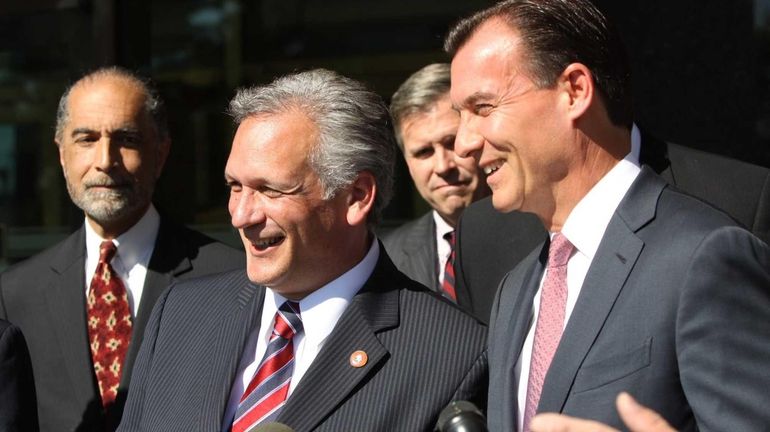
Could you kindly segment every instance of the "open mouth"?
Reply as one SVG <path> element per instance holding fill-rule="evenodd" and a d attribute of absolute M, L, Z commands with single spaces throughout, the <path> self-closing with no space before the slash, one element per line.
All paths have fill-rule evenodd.
<path fill-rule="evenodd" d="M 499 160 L 498 160 L 484 167 L 483 168 L 483 172 L 488 176 L 495 172 L 496 171 L 503 165 L 503 161 Z"/>
<path fill-rule="evenodd" d="M 269 248 L 277 245 L 281 243 L 285 238 L 284 236 L 279 236 L 273 237 L 263 239 L 253 240 L 251 242 L 252 245 L 256 250 L 261 251 L 267 250 Z"/>

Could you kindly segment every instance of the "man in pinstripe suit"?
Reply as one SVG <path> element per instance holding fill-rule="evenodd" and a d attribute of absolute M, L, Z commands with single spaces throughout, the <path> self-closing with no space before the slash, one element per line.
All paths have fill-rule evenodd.
<path fill-rule="evenodd" d="M 276 384 L 274 395 L 288 388 L 287 394 L 266 410 L 263 419 L 282 423 L 297 431 L 322 430 L 411 431 L 432 430 L 440 411 L 451 401 L 463 399 L 483 404 L 487 371 L 483 325 L 398 271 L 372 233 L 381 211 L 390 198 L 396 148 L 383 101 L 359 83 L 323 69 L 282 77 L 269 85 L 241 90 L 230 103 L 230 111 L 239 125 L 224 174 L 231 189 L 229 207 L 233 226 L 239 229 L 247 254 L 247 274 L 237 271 L 177 284 L 169 289 L 154 310 L 134 372 L 133 385 L 120 430 L 207 431 L 238 429 L 251 390 L 258 391 L 271 382 L 258 380 L 264 366 L 280 360 L 262 358 L 277 337 L 287 338 L 289 353 L 278 372 L 290 368 L 290 378 Z M 289 319 L 294 333 L 284 337 L 276 315 L 289 301 L 302 319 L 300 325 Z"/>

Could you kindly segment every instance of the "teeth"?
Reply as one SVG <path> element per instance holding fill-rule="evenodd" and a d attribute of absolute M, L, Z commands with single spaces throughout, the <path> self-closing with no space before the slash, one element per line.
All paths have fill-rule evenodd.
<path fill-rule="evenodd" d="M 279 242 L 281 238 L 271 238 L 273 239 L 268 239 L 256 241 L 253 242 L 256 247 L 260 248 L 264 248 L 275 244 Z"/>
<path fill-rule="evenodd" d="M 489 175 L 498 169 L 502 166 L 502 162 L 496 162 L 493 164 L 483 168 L 484 174 Z"/>

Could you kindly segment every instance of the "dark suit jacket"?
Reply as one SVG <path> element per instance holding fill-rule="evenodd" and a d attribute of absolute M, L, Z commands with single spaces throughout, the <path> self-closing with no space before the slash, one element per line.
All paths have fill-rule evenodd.
<path fill-rule="evenodd" d="M 0 316 L 19 326 L 27 339 L 35 377 L 41 431 L 77 431 L 106 430 L 114 430 L 119 421 L 131 377 L 132 366 L 139 349 L 146 324 L 154 304 L 166 287 L 176 280 L 245 267 L 245 256 L 241 252 L 217 242 L 201 234 L 162 218 L 154 251 L 149 263 L 139 310 L 134 320 L 132 340 L 127 357 L 115 409 L 105 415 L 102 410 L 87 338 L 85 296 L 85 233 L 82 227 L 62 242 L 15 266 L 0 275 Z"/>
<path fill-rule="evenodd" d="M 19 329 L 6 321 L 0 319 L 0 431 L 7 432 L 33 432 L 38 430 L 38 426 L 33 377 L 28 350 L 23 336 Z"/>
<path fill-rule="evenodd" d="M 678 430 L 725 431 L 765 431 L 770 423 L 766 394 L 770 385 L 770 326 L 764 324 L 770 316 L 770 248 L 723 213 L 671 186 L 645 167 L 611 219 L 591 265 L 544 382 L 538 412 L 558 412 L 598 420 L 622 429 L 613 401 L 620 391 L 627 391 L 659 413 Z M 488 419 L 491 431 L 515 431 L 516 382 L 513 371 L 531 321 L 533 300 L 547 260 L 547 244 L 524 259 L 504 280 L 492 310 L 489 341 L 490 383 Z"/>
<path fill-rule="evenodd" d="M 356 294 L 276 420 L 298 431 L 432 431 L 440 411 L 452 400 L 470 400 L 482 405 L 487 381 L 487 367 L 484 326 L 452 305 L 399 272 L 381 247 L 379 261 L 373 273 L 360 292 Z M 132 388 L 119 431 L 219 431 L 248 332 L 259 326 L 265 288 L 251 284 L 243 270 L 177 284 L 164 295 L 154 310 L 137 363 Z M 365 367 L 355 368 L 349 364 L 349 356 L 359 349 L 369 354 Z"/>
<path fill-rule="evenodd" d="M 435 222 L 433 218 L 433 212 L 429 211 L 419 218 L 409 222 L 389 232 L 382 236 L 382 241 L 389 255 L 398 269 L 414 280 L 437 292 L 441 291 L 438 282 L 438 263 L 435 230 Z"/>
<path fill-rule="evenodd" d="M 704 200 L 725 211 L 765 242 L 770 242 L 770 169 L 670 143 L 663 142 L 643 133 L 640 160 L 662 176 L 667 181 L 687 193 Z M 536 215 L 517 212 L 505 214 L 496 211 L 491 204 L 491 198 L 486 198 L 466 208 L 458 225 L 455 267 L 458 303 L 484 322 L 488 322 L 489 312 L 499 284 L 505 274 L 512 269 L 546 237 L 546 232 Z"/>

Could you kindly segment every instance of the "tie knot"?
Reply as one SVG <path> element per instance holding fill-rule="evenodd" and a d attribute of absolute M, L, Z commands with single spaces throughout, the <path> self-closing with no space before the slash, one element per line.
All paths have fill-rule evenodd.
<path fill-rule="evenodd" d="M 567 238 L 560 232 L 555 234 L 551 242 L 549 249 L 548 268 L 566 265 L 573 250 L 573 246 Z"/>
<path fill-rule="evenodd" d="M 101 262 L 110 263 L 114 256 L 117 250 L 116 246 L 113 242 L 109 240 L 104 240 L 100 245 L 100 256 L 99 261 Z"/>
<path fill-rule="evenodd" d="M 454 230 L 446 233 L 443 237 L 449 244 L 451 248 L 454 248 L 455 244 L 455 232 Z"/>
<path fill-rule="evenodd" d="M 274 336 L 279 336 L 287 340 L 291 338 L 303 329 L 300 313 L 300 308 L 298 303 L 290 301 L 286 301 L 281 305 L 276 313 L 274 325 Z"/>

